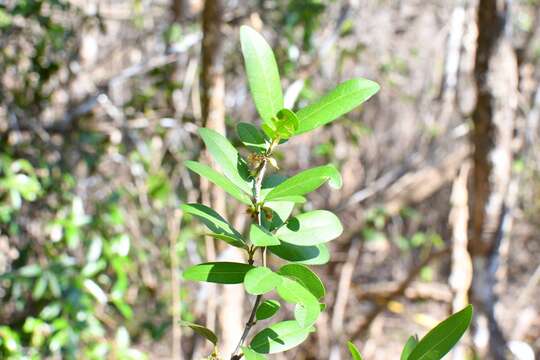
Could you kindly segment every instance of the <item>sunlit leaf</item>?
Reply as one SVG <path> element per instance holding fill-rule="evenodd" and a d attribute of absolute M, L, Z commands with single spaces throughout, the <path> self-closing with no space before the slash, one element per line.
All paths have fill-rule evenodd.
<path fill-rule="evenodd" d="M 336 119 L 342 115 L 350 111 L 367 100 L 379 91 L 379 85 L 373 81 L 361 78 L 357 78 L 343 82 L 318 101 L 298 111 L 297 114 L 299 125 L 295 135 L 304 133 L 317 128 Z"/>
<path fill-rule="evenodd" d="M 247 360 L 264 360 L 267 358 L 266 357 L 256 352 L 250 348 L 248 347 L 241 347 L 244 357 Z"/>
<path fill-rule="evenodd" d="M 267 319 L 271 317 L 276 314 L 279 310 L 281 306 L 279 302 L 275 300 L 266 300 L 262 302 L 259 306 L 256 311 L 256 319 L 258 320 L 262 320 Z"/>
<path fill-rule="evenodd" d="M 315 296 L 315 298 L 319 299 L 325 296 L 325 288 L 320 278 L 310 269 L 307 266 L 299 264 L 286 264 L 279 269 L 278 274 L 282 275 L 295 280 L 301 284 Z"/>
<path fill-rule="evenodd" d="M 294 304 L 298 304 L 302 306 L 304 311 L 295 312 L 296 319 L 301 327 L 308 327 L 315 323 L 321 311 L 319 303 L 316 297 L 300 283 L 287 277 L 282 277 L 282 281 L 277 285 L 276 290 L 279 296 L 285 301 Z"/>
<path fill-rule="evenodd" d="M 246 273 L 254 267 L 245 263 L 225 262 L 210 262 L 196 265 L 189 268 L 184 271 L 183 274 L 184 279 L 188 280 L 227 284 L 238 284 L 243 283 Z"/>
<path fill-rule="evenodd" d="M 355 345 L 350 341 L 347 344 L 349 350 L 351 354 L 353 360 L 362 360 L 362 357 L 359 351 Z"/>
<path fill-rule="evenodd" d="M 304 328 L 299 325 L 297 321 L 291 320 L 274 324 L 264 329 L 255 335 L 250 344 L 251 348 L 258 353 L 269 354 L 286 351 L 300 344 L 307 339 L 308 335 L 314 329 L 310 328 Z"/>
<path fill-rule="evenodd" d="M 266 267 L 257 267 L 248 271 L 244 279 L 244 286 L 247 293 L 254 295 L 258 295 L 267 293 L 271 291 L 282 281 L 281 277 L 270 269 Z"/>
<path fill-rule="evenodd" d="M 256 224 L 251 224 L 250 229 L 249 238 L 253 245 L 261 247 L 276 245 L 279 245 L 280 243 L 279 239 L 277 238 L 267 230 Z"/>
<path fill-rule="evenodd" d="M 315 245 L 333 240 L 341 235 L 343 228 L 337 216 L 330 212 L 325 210 L 317 210 L 301 214 L 289 219 L 285 225 L 281 227 L 276 231 L 276 236 L 281 240 L 293 244 L 303 246 Z"/>
<path fill-rule="evenodd" d="M 211 342 L 215 345 L 217 345 L 218 339 L 215 333 L 211 330 L 202 325 L 184 321 L 181 321 L 179 325 L 191 328 L 194 332 L 201 336 L 202 336 Z"/>

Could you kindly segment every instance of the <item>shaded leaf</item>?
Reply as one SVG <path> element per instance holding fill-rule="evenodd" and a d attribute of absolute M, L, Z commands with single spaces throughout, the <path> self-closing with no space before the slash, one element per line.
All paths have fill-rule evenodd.
<path fill-rule="evenodd" d="M 253 125 L 248 123 L 240 122 L 236 126 L 237 133 L 241 141 L 246 147 L 252 151 L 259 152 L 264 152 L 267 146 L 264 135 L 258 128 Z"/>
<path fill-rule="evenodd" d="M 271 317 L 276 314 L 279 310 L 281 306 L 279 302 L 275 300 L 264 300 L 259 306 L 256 311 L 256 319 L 258 320 L 262 320 L 267 319 Z"/>
<path fill-rule="evenodd" d="M 229 245 L 234 246 L 239 248 L 248 249 L 248 246 L 242 241 L 244 240 L 240 240 L 236 237 L 233 237 L 225 234 L 209 233 L 206 234 L 206 236 L 209 236 L 217 239 L 222 240 L 229 244 Z"/>
<path fill-rule="evenodd" d="M 249 294 L 255 295 L 259 295 L 267 293 L 271 291 L 282 281 L 281 277 L 270 269 L 266 267 L 257 267 L 248 271 L 244 279 L 244 286 L 246 290 Z"/>
<path fill-rule="evenodd" d="M 236 284 L 243 283 L 246 273 L 254 267 L 245 263 L 225 262 L 209 262 L 196 265 L 189 268 L 184 271 L 183 274 L 184 279 L 190 280 L 226 284 Z"/>
<path fill-rule="evenodd" d="M 290 320 L 274 324 L 264 329 L 255 335 L 250 344 L 251 348 L 258 353 L 269 354 L 286 351 L 300 344 L 307 339 L 308 335 L 314 329 L 310 328 L 303 328 L 295 320 Z"/>
<path fill-rule="evenodd" d="M 381 89 L 378 84 L 370 80 L 360 78 L 344 81 L 318 101 L 298 111 L 297 115 L 299 122 L 299 126 L 296 132 L 296 135 L 304 133 L 317 128 L 336 119 L 342 115 L 350 111 L 367 100 Z"/>
<path fill-rule="evenodd" d="M 201 336 L 202 336 L 211 342 L 215 345 L 217 345 L 218 339 L 215 333 L 211 330 L 202 325 L 197 324 L 185 321 L 181 321 L 179 325 L 191 328 L 194 332 Z"/>
<path fill-rule="evenodd" d="M 281 245 L 268 247 L 269 250 L 274 254 L 283 259 L 291 262 L 300 263 L 308 265 L 320 265 L 328 263 L 330 256 L 328 248 L 325 244 L 321 244 L 313 246 L 300 246 L 281 241 Z"/>
<path fill-rule="evenodd" d="M 231 181 L 227 178 L 221 174 L 209 167 L 205 165 L 198 162 L 192 161 L 186 161 L 186 167 L 201 176 L 205 177 L 214 184 L 218 186 L 224 190 L 232 196 L 241 202 L 248 205 L 252 204 L 250 197 Z"/>
<path fill-rule="evenodd" d="M 259 114 L 265 123 L 270 123 L 272 119 L 283 106 L 283 97 L 277 64 L 272 50 L 263 37 L 253 29 L 247 26 L 241 26 L 240 33 L 241 47 L 244 59 L 249 86 L 256 107 Z"/>
<path fill-rule="evenodd" d="M 410 336 L 407 341 L 402 351 L 400 358 L 400 360 L 407 360 L 409 356 L 415 347 L 418 343 L 418 341 L 416 337 Z"/>
<path fill-rule="evenodd" d="M 281 227 L 276 231 L 276 236 L 281 240 L 293 244 L 303 246 L 315 245 L 333 240 L 341 235 L 343 228 L 337 216 L 330 212 L 325 210 L 316 210 L 310 212 L 304 213 L 289 219 L 285 225 Z"/>

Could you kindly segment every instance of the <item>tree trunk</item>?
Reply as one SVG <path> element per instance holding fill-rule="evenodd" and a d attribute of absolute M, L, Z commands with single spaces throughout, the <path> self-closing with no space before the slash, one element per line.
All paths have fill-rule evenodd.
<path fill-rule="evenodd" d="M 473 129 L 471 139 L 474 150 L 471 188 L 469 201 L 470 213 L 470 234 L 469 247 L 473 263 L 473 281 L 469 297 L 476 306 L 476 320 L 474 328 L 477 334 L 476 339 L 488 338 L 483 344 L 476 343 L 481 358 L 506 359 L 507 346 L 504 335 L 496 320 L 495 307 L 497 300 L 495 291 L 496 279 L 495 275 L 498 267 L 500 242 L 507 213 L 506 208 L 506 198 L 511 177 L 512 145 L 517 99 L 517 86 L 518 74 L 516 57 L 505 31 L 508 16 L 508 5 L 505 1 L 491 0 L 480 0 L 478 7 L 478 38 L 474 74 L 477 93 L 477 100 L 473 115 Z"/>

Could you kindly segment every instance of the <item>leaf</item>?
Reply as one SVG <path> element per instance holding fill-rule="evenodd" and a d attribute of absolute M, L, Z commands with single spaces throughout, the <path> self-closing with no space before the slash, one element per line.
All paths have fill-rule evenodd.
<path fill-rule="evenodd" d="M 295 280 L 301 284 L 315 296 L 315 298 L 319 299 L 325 296 L 325 288 L 322 282 L 318 276 L 310 269 L 306 266 L 299 264 L 288 264 L 283 266 L 279 269 L 278 274 L 282 275 Z"/>
<path fill-rule="evenodd" d="M 185 321 L 181 321 L 180 324 L 182 326 L 189 327 L 196 333 L 201 336 L 202 336 L 211 342 L 216 346 L 218 341 L 218 339 L 215 333 L 211 330 L 201 325 Z"/>
<path fill-rule="evenodd" d="M 236 126 L 237 133 L 242 143 L 252 151 L 259 152 L 264 152 L 267 146 L 264 135 L 257 127 L 248 123 L 240 122 Z"/>
<path fill-rule="evenodd" d="M 381 89 L 378 84 L 370 80 L 361 78 L 357 78 L 343 82 L 318 101 L 298 111 L 297 116 L 300 123 L 295 135 L 298 135 L 310 131 L 334 120 L 358 106 L 367 100 Z"/>
<path fill-rule="evenodd" d="M 247 171 L 247 166 L 237 151 L 232 145 L 224 136 L 213 130 L 205 128 L 199 128 L 198 132 L 214 160 L 222 170 L 224 175 L 233 183 L 242 190 L 248 194 L 251 194 L 252 188 L 250 183 L 241 174 Z"/>
<path fill-rule="evenodd" d="M 196 265 L 189 268 L 184 271 L 183 274 L 184 279 L 188 280 L 227 284 L 238 284 L 243 283 L 246 273 L 254 267 L 248 264 L 231 262 L 209 262 Z"/>
<path fill-rule="evenodd" d="M 246 246 L 240 234 L 224 219 L 216 212 L 212 209 L 204 205 L 192 203 L 193 204 L 182 204 L 181 208 L 184 212 L 195 216 L 201 220 L 212 232 L 211 236 L 221 235 L 226 236 L 228 240 L 224 237 L 219 239 L 225 240 L 231 244 L 234 238 L 235 247 L 244 247 Z"/>
<path fill-rule="evenodd" d="M 279 245 L 280 243 L 279 239 L 265 229 L 256 224 L 251 224 L 250 229 L 249 238 L 253 245 L 263 247 L 275 245 Z"/>
<path fill-rule="evenodd" d="M 247 360 L 264 360 L 267 358 L 262 355 L 256 352 L 250 348 L 248 347 L 241 347 L 244 357 Z"/>
<path fill-rule="evenodd" d="M 407 360 L 409 356 L 415 347 L 418 343 L 418 341 L 416 337 L 410 336 L 407 341 L 402 351 L 400 358 L 400 360 Z"/>
<path fill-rule="evenodd" d="M 269 250 L 274 254 L 283 259 L 291 262 L 300 263 L 308 265 L 320 265 L 328 263 L 330 256 L 327 246 L 325 244 L 321 244 L 314 246 L 300 246 L 281 241 L 281 245 L 268 247 Z"/>
<path fill-rule="evenodd" d="M 302 328 L 295 320 L 290 320 L 274 324 L 264 329 L 255 335 L 250 344 L 251 348 L 258 353 L 269 354 L 286 351 L 304 342 L 313 328 Z"/>
<path fill-rule="evenodd" d="M 275 300 L 264 300 L 259 306 L 256 311 L 256 319 L 258 320 L 262 320 L 267 319 L 271 317 L 276 314 L 279 310 L 281 306 L 279 302 Z"/>
<path fill-rule="evenodd" d="M 241 26 L 240 33 L 241 47 L 244 59 L 249 86 L 256 107 L 259 114 L 265 123 L 270 123 L 272 119 L 283 106 L 283 97 L 277 64 L 272 50 L 263 37 L 253 29 L 247 26 Z"/>
<path fill-rule="evenodd" d="M 238 238 L 223 234 L 211 233 L 207 233 L 206 236 L 209 236 L 217 239 L 222 240 L 229 244 L 229 245 L 234 246 L 239 248 L 248 249 L 248 246 L 242 241 L 244 240 L 239 240 Z"/>
<path fill-rule="evenodd" d="M 272 218 L 269 224 L 267 222 L 267 228 L 272 231 L 284 224 L 287 220 L 291 214 L 294 208 L 295 204 L 293 201 L 272 201 L 264 203 L 264 207 L 272 210 Z"/>
<path fill-rule="evenodd" d="M 274 139 L 278 137 L 282 139 L 287 139 L 293 136 L 299 125 L 298 119 L 295 113 L 288 109 L 285 108 L 278 111 L 276 115 L 273 117 L 269 123 L 263 124 L 263 129 L 267 136 Z"/>
<path fill-rule="evenodd" d="M 198 162 L 192 161 L 186 161 L 186 167 L 199 175 L 204 177 L 227 192 L 232 196 L 241 202 L 248 205 L 252 204 L 251 198 L 245 193 L 237 186 L 227 178 L 221 174 L 209 167 L 205 165 Z"/>
<path fill-rule="evenodd" d="M 305 194 L 315 190 L 328 180 L 331 186 L 335 188 L 341 187 L 342 183 L 341 176 L 335 166 L 331 165 L 325 165 L 306 170 L 284 181 L 271 190 L 265 197 L 265 201 L 276 200 L 281 200 L 289 196 L 296 196 Z"/>
<path fill-rule="evenodd" d="M 270 269 L 266 267 L 257 267 L 248 271 L 244 279 L 244 286 L 246 290 L 249 294 L 255 295 L 259 295 L 267 293 L 273 290 L 282 280 L 281 276 L 275 273 Z"/>
<path fill-rule="evenodd" d="M 285 301 L 294 304 L 300 304 L 304 309 L 304 311 L 298 312 L 295 311 L 295 317 L 296 319 L 302 327 L 308 327 L 315 323 L 321 311 L 319 303 L 316 297 L 300 283 L 294 280 L 284 276 L 282 276 L 282 281 L 276 286 L 276 290 L 279 296 Z"/>
<path fill-rule="evenodd" d="M 350 341 L 346 343 L 350 352 L 353 360 L 362 360 L 362 357 L 359 351 L 355 345 Z"/>
<path fill-rule="evenodd" d="M 448 353 L 451 349 L 460 339 L 467 329 L 472 319 L 473 309 L 470 304 L 462 310 L 452 315 L 440 323 L 421 339 L 406 360 L 438 360 Z"/>
<path fill-rule="evenodd" d="M 287 223 L 276 231 L 276 236 L 281 240 L 293 244 L 303 246 L 315 245 L 333 240 L 341 235 L 343 228 L 337 216 L 329 211 L 323 210 L 316 210 L 301 214 L 288 220 Z"/>

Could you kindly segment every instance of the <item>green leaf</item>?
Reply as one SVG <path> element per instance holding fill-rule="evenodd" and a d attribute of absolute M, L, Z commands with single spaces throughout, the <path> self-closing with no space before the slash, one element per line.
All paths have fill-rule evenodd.
<path fill-rule="evenodd" d="M 250 344 L 251 348 L 258 353 L 269 354 L 286 351 L 304 342 L 313 328 L 303 328 L 295 320 L 290 320 L 274 324 L 264 329 L 255 335 Z"/>
<path fill-rule="evenodd" d="M 264 152 L 267 146 L 264 135 L 257 127 L 248 123 L 240 122 L 236 126 L 237 133 L 241 141 L 246 147 L 252 151 L 259 152 Z"/>
<path fill-rule="evenodd" d="M 216 212 L 212 209 L 204 205 L 191 203 L 193 204 L 182 204 L 181 208 L 184 212 L 195 216 L 201 220 L 212 232 L 211 236 L 215 237 L 218 235 L 223 235 L 223 237 L 217 237 L 218 238 L 232 244 L 233 240 L 237 247 L 245 247 L 244 241 L 239 233 L 224 219 Z"/>
<path fill-rule="evenodd" d="M 256 319 L 258 320 L 262 320 L 267 319 L 271 317 L 276 314 L 279 310 L 281 306 L 279 302 L 275 300 L 264 300 L 259 306 L 256 311 Z"/>
<path fill-rule="evenodd" d="M 473 309 L 471 305 L 452 315 L 440 323 L 421 339 L 406 360 L 438 360 L 448 353 L 459 340 L 468 328 L 472 318 Z"/>
<path fill-rule="evenodd" d="M 247 360 L 264 360 L 267 358 L 266 357 L 256 352 L 250 348 L 248 347 L 241 347 L 242 351 L 243 351 L 244 357 Z"/>
<path fill-rule="evenodd" d="M 198 162 L 192 161 L 186 161 L 186 167 L 199 175 L 204 177 L 227 192 L 232 196 L 241 202 L 248 205 L 252 204 L 250 196 L 245 193 L 237 186 L 227 178 L 221 174 L 209 167 L 205 165 Z"/>
<path fill-rule="evenodd" d="M 291 214 L 295 206 L 295 202 L 291 201 L 271 201 L 265 203 L 263 206 L 272 210 L 272 218 L 270 222 L 271 223 L 267 223 L 267 228 L 272 231 L 284 224 L 287 220 Z"/>
<path fill-rule="evenodd" d="M 362 360 L 362 357 L 359 351 L 355 345 L 350 341 L 347 344 L 349 350 L 351 354 L 353 360 Z"/>
<path fill-rule="evenodd" d="M 276 290 L 279 296 L 285 301 L 294 304 L 298 304 L 303 307 L 303 311 L 295 311 L 295 317 L 301 327 L 308 327 L 315 323 L 321 311 L 319 303 L 316 297 L 300 283 L 294 280 L 284 276 L 282 276 L 282 281 L 276 286 Z"/>
<path fill-rule="evenodd" d="M 217 345 L 218 339 L 215 333 L 211 330 L 201 325 L 185 321 L 181 321 L 180 324 L 182 326 L 189 327 L 196 333 L 201 336 L 202 336 L 211 342 L 215 345 Z"/>
<path fill-rule="evenodd" d="M 253 29 L 247 26 L 241 26 L 240 33 L 241 47 L 244 58 L 247 76 L 250 89 L 255 105 L 259 114 L 265 123 L 270 123 L 272 119 L 283 106 L 283 97 L 278 68 L 272 50 L 263 37 Z"/>
<path fill-rule="evenodd" d="M 252 244 L 259 247 L 263 247 L 275 245 L 279 245 L 280 243 L 279 239 L 277 238 L 267 230 L 263 228 L 256 224 L 252 224 L 250 227 L 249 237 Z"/>
<path fill-rule="evenodd" d="M 247 166 L 237 151 L 225 137 L 213 130 L 205 128 L 199 128 L 198 132 L 206 146 L 207 149 L 223 172 L 224 175 L 239 188 L 248 194 L 251 194 L 252 190 L 251 184 L 241 174 L 247 173 Z"/>
<path fill-rule="evenodd" d="M 330 256 L 328 248 L 325 244 L 321 244 L 314 246 L 300 246 L 281 241 L 281 245 L 268 247 L 271 252 L 277 256 L 285 260 L 296 263 L 300 263 L 308 265 L 322 265 L 328 263 Z"/>
<path fill-rule="evenodd" d="M 400 358 L 400 360 L 407 360 L 413 350 L 418 343 L 418 341 L 416 337 L 410 336 L 407 341 L 402 351 Z"/>
<path fill-rule="evenodd" d="M 306 107 L 297 112 L 297 116 L 299 121 L 299 126 L 296 132 L 296 135 L 304 133 L 317 128 L 336 119 L 342 115 L 352 110 L 367 100 L 381 89 L 378 84 L 370 80 L 359 78 L 346 81 L 340 84 L 317 102 Z"/>
<path fill-rule="evenodd" d="M 276 116 L 273 117 L 270 123 L 263 124 L 263 129 L 267 136 L 274 139 L 278 137 L 282 139 L 288 139 L 294 135 L 299 125 L 298 119 L 295 113 L 288 109 L 284 108 L 277 112 Z"/>
<path fill-rule="evenodd" d="M 248 271 L 244 279 L 244 286 L 246 290 L 249 294 L 255 295 L 259 295 L 267 293 L 271 291 L 282 281 L 282 277 L 275 273 L 270 269 L 266 267 L 257 267 Z"/>
<path fill-rule="evenodd" d="M 318 276 L 310 269 L 307 266 L 299 264 L 288 264 L 283 266 L 279 269 L 278 274 L 282 275 L 297 281 L 313 294 L 315 298 L 319 299 L 325 296 L 325 288 L 322 282 Z"/>
<path fill-rule="evenodd" d="M 204 263 L 193 266 L 185 270 L 183 274 L 184 279 L 188 280 L 227 284 L 238 284 L 243 283 L 246 273 L 254 267 L 248 264 L 231 262 L 207 262 L 209 263 Z"/>
<path fill-rule="evenodd" d="M 285 197 L 303 195 L 315 190 L 328 180 L 331 186 L 335 188 L 341 187 L 342 183 L 341 176 L 335 166 L 331 165 L 325 165 L 306 170 L 284 181 L 271 190 L 265 197 L 265 201 L 276 200 L 281 200 Z"/>
<path fill-rule="evenodd" d="M 223 234 L 211 233 L 207 233 L 206 236 L 208 236 L 224 241 L 229 244 L 229 245 L 234 246 L 239 248 L 248 249 L 248 246 L 242 241 L 244 240 L 239 240 L 238 238 Z"/>
<path fill-rule="evenodd" d="M 333 240 L 341 235 L 343 228 L 337 216 L 329 211 L 323 210 L 317 210 L 301 214 L 288 220 L 287 223 L 276 231 L 276 236 L 281 240 L 293 244 L 303 246 L 315 245 Z"/>

